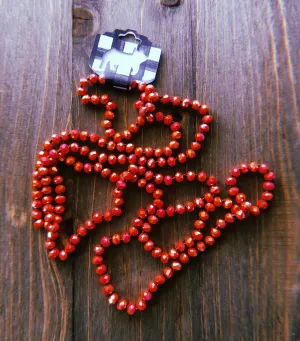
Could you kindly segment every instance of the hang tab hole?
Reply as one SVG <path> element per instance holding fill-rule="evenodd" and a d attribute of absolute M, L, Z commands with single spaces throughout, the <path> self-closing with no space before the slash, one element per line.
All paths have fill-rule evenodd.
<path fill-rule="evenodd" d="M 137 38 L 135 34 L 133 33 L 135 32 L 129 32 L 125 34 L 120 34 L 119 37 L 120 39 L 125 41 L 128 42 L 135 43 L 139 45 L 142 42 L 141 39 Z"/>

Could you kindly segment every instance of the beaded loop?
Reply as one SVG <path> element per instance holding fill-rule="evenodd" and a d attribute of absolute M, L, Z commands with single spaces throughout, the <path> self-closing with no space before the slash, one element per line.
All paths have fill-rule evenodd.
<path fill-rule="evenodd" d="M 252 215 L 259 215 L 261 210 L 265 210 L 273 197 L 275 175 L 265 163 L 259 165 L 254 162 L 234 167 L 226 181 L 228 187 L 228 198 L 221 198 L 219 187 L 214 176 L 208 176 L 203 170 L 197 174 L 193 171 L 164 175 L 155 172 L 155 169 L 167 166 L 171 168 L 195 158 L 196 154 L 210 129 L 212 117 L 208 112 L 208 107 L 197 100 L 182 99 L 177 96 L 159 95 L 153 85 L 133 82 L 131 88 L 137 88 L 141 93 L 134 106 L 138 114 L 135 122 L 122 132 L 116 132 L 112 126 L 117 106 L 107 95 L 88 94 L 88 87 L 97 83 L 105 84 L 105 77 L 93 74 L 88 77 L 80 79 L 80 87 L 76 90 L 83 104 L 101 105 L 105 107 L 104 118 L 100 124 L 104 129 L 104 136 L 75 129 L 69 132 L 64 131 L 59 134 L 53 134 L 50 140 L 43 143 L 43 149 L 39 152 L 32 178 L 32 209 L 33 227 L 37 229 L 44 228 L 47 232 L 46 248 L 50 259 L 58 258 L 64 262 L 85 236 L 99 225 L 123 214 L 124 194 L 128 182 L 135 183 L 153 197 L 153 202 L 146 207 L 139 209 L 128 230 L 124 232 L 102 237 L 99 244 L 94 247 L 95 255 L 92 260 L 109 303 L 117 306 L 118 310 L 126 310 L 129 315 L 133 315 L 136 310 L 146 310 L 146 303 L 152 298 L 152 294 L 176 272 L 181 270 L 182 266 L 214 244 L 221 234 L 221 230 L 236 220 L 243 220 Z M 64 163 L 78 172 L 89 174 L 95 172 L 115 184 L 112 208 L 102 212 L 94 212 L 91 219 L 80 225 L 64 244 L 63 248 L 59 249 L 56 244 L 60 234 L 60 226 L 65 209 L 66 195 L 66 186 L 58 168 L 59 163 Z M 130 242 L 133 238 L 144 244 L 144 250 L 164 264 L 163 270 L 152 279 L 136 303 L 120 297 L 115 291 L 104 263 L 106 248 Z M 164 250 L 149 238 L 153 226 L 166 217 L 187 213 L 197 213 L 192 232 L 168 250 Z M 180 149 L 181 131 L 181 124 L 175 120 L 171 114 L 161 112 L 156 109 L 158 103 L 197 112 L 201 118 L 201 123 L 189 148 L 185 152 L 173 153 Z M 204 195 L 186 203 L 165 207 L 163 200 L 164 188 L 183 181 L 205 183 L 209 189 Z M 139 132 L 140 128 L 146 124 L 151 124 L 157 121 L 169 126 L 172 140 L 164 148 L 139 147 L 130 142 L 133 135 Z M 249 202 L 245 194 L 240 192 L 236 182 L 239 176 L 250 172 L 258 173 L 264 176 L 263 193 L 255 205 Z M 219 217 L 206 235 L 203 231 L 211 213 L 222 206 L 226 211 L 223 217 Z M 127 165 L 127 170 L 119 173 L 112 170 L 115 164 Z"/>

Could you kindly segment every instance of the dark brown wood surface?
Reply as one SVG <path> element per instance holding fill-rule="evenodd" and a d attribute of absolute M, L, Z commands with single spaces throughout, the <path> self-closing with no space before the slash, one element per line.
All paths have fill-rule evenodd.
<path fill-rule="evenodd" d="M 239 340 L 300 340 L 299 287 L 300 212 L 299 207 L 300 146 L 299 107 L 299 61 L 300 3 L 296 0 L 242 0 L 234 1 L 184 0 L 176 7 L 163 6 L 159 0 L 137 1 L 92 0 L 73 3 L 69 0 L 23 2 L 11 0 L 1 5 L 1 90 L 0 145 L 1 149 L 0 210 L 0 340 L 61 340 L 144 340 Z M 79 78 L 90 72 L 87 64 L 95 34 L 116 28 L 132 28 L 145 35 L 163 49 L 163 55 L 156 84 L 159 92 L 199 99 L 209 105 L 215 118 L 211 133 L 202 151 L 190 168 L 216 175 L 222 187 L 231 167 L 245 161 L 266 161 L 277 173 L 275 199 L 269 210 L 259 217 L 231 226 L 214 248 L 192 262 L 157 294 L 147 310 L 130 317 L 109 306 L 101 290 L 91 261 L 93 246 L 103 235 L 125 230 L 139 207 L 148 204 L 149 198 L 133 187 L 127 195 L 126 215 L 110 224 L 103 225 L 85 241 L 77 254 L 65 263 L 49 261 L 43 246 L 45 235 L 33 229 L 30 217 L 31 190 L 30 181 L 35 156 L 41 145 L 52 133 L 75 127 L 100 132 L 99 123 L 102 114 L 90 107 L 83 107 L 74 92 Z M 143 251 L 139 242 L 110 251 L 109 262 L 116 287 L 125 296 L 137 297 L 137 293 L 160 268 L 159 264 Z M 73 218 L 74 228 L 97 209 L 102 210 L 111 205 L 111 185 L 98 177 L 80 177 L 70 173 L 68 180 L 68 219 Z M 193 217 L 185 216 L 175 221 L 171 220 L 157 227 L 153 237 L 159 243 L 167 247 L 191 230 Z M 117 126 L 120 130 L 134 120 L 136 114 L 132 108 L 135 95 L 117 91 L 110 91 L 119 104 Z M 183 202 L 204 192 L 200 186 L 183 185 L 165 191 L 166 203 Z M 168 141 L 168 131 L 158 128 L 145 128 L 135 144 L 159 146 Z M 196 119 L 193 115 L 183 118 L 184 143 L 186 147 L 195 131 Z M 254 180 L 250 183 L 243 183 L 243 189 L 254 200 L 261 181 Z"/>

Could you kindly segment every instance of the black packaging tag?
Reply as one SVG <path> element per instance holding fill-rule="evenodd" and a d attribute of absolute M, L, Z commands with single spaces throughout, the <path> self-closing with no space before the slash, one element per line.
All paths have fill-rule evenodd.
<path fill-rule="evenodd" d="M 126 89 L 130 89 L 131 81 L 136 80 L 137 82 L 142 81 L 148 84 L 154 81 L 157 73 L 161 53 L 161 49 L 152 45 L 152 44 L 147 37 L 140 35 L 134 30 L 123 30 L 117 29 L 113 32 L 107 32 L 96 36 L 89 62 L 89 66 L 96 74 L 105 76 L 106 81 L 111 82 L 114 87 Z M 136 39 L 135 42 L 130 42 L 119 38 L 129 34 L 133 35 Z"/>

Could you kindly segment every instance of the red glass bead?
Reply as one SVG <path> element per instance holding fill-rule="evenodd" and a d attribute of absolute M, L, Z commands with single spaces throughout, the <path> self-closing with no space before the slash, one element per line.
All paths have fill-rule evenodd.
<path fill-rule="evenodd" d="M 197 250 L 201 252 L 205 251 L 206 247 L 205 243 L 201 241 L 197 243 L 196 246 Z"/>
<path fill-rule="evenodd" d="M 148 288 L 150 292 L 156 292 L 158 288 L 157 284 L 153 281 L 150 281 L 148 284 Z"/>
<path fill-rule="evenodd" d="M 75 245 L 71 244 L 72 243 L 67 243 L 65 246 L 65 248 L 66 252 L 71 253 L 75 251 Z"/>
<path fill-rule="evenodd" d="M 110 281 L 110 275 L 108 274 L 103 274 L 105 275 L 101 275 L 99 280 L 101 284 L 108 284 Z"/>
<path fill-rule="evenodd" d="M 185 253 L 181 253 L 179 257 L 180 262 L 184 264 L 187 264 L 189 261 L 189 256 Z"/>
<path fill-rule="evenodd" d="M 248 166 L 250 171 L 255 172 L 258 170 L 258 166 L 256 162 L 250 162 Z"/>
<path fill-rule="evenodd" d="M 181 104 L 182 108 L 188 108 L 191 104 L 190 100 L 186 98 L 187 99 L 183 99 Z"/>
<path fill-rule="evenodd" d="M 185 243 L 187 247 L 192 247 L 194 245 L 194 241 L 192 237 L 191 236 L 187 236 L 185 239 Z"/>
<path fill-rule="evenodd" d="M 183 252 L 185 249 L 185 244 L 181 241 L 179 241 L 175 243 L 175 247 L 179 252 Z"/>
<path fill-rule="evenodd" d="M 144 245 L 144 250 L 148 252 L 149 252 L 153 249 L 154 245 L 154 242 L 151 240 L 147 241 Z"/>
<path fill-rule="evenodd" d="M 127 312 L 129 315 L 133 315 L 135 313 L 136 309 L 135 305 L 133 303 L 129 303 L 127 306 Z"/>
<path fill-rule="evenodd" d="M 204 206 L 204 201 L 203 199 L 198 197 L 199 198 L 195 198 L 194 201 L 194 203 L 196 207 L 200 208 Z"/>
<path fill-rule="evenodd" d="M 115 246 L 116 245 L 120 244 L 121 240 L 121 236 L 118 234 L 114 234 L 112 237 L 112 242 Z"/>
<path fill-rule="evenodd" d="M 192 202 L 187 202 L 185 206 L 187 211 L 189 212 L 193 212 L 195 207 L 194 208 L 194 203 Z"/>
<path fill-rule="evenodd" d="M 178 251 L 174 248 L 170 248 L 168 254 L 169 252 L 169 257 L 172 259 L 176 259 L 180 256 L 179 255 Z"/>
<path fill-rule="evenodd" d="M 196 230 L 193 230 L 192 233 L 192 238 L 195 240 L 202 240 L 203 236 L 203 235 L 200 231 Z"/>
<path fill-rule="evenodd" d="M 105 295 L 109 295 L 110 294 L 114 291 L 114 287 L 110 284 L 108 284 L 103 287 L 103 292 Z"/>
<path fill-rule="evenodd" d="M 170 175 L 166 175 L 164 178 L 164 183 L 168 186 L 170 186 L 172 183 L 172 177 Z"/>
<path fill-rule="evenodd" d="M 109 101 L 109 96 L 106 94 L 104 94 L 100 96 L 100 103 L 104 105 L 106 105 Z"/>
<path fill-rule="evenodd" d="M 111 243 L 109 237 L 105 236 L 101 238 L 101 245 L 105 248 L 109 247 Z"/>
<path fill-rule="evenodd" d="M 127 305 L 127 301 L 124 299 L 120 299 L 117 304 L 117 309 L 121 311 L 126 309 Z"/>
<path fill-rule="evenodd" d="M 171 263 L 171 266 L 173 270 L 177 271 L 181 270 L 182 266 L 182 264 L 180 262 L 176 261 L 175 261 Z"/>
<path fill-rule="evenodd" d="M 157 247 L 155 247 L 152 251 L 152 257 L 155 258 L 160 258 L 162 254 L 162 252 L 161 248 Z"/>
<path fill-rule="evenodd" d="M 103 262 L 103 257 L 101 256 L 94 256 L 92 259 L 92 263 L 96 265 L 101 265 Z M 103 284 L 105 284 L 104 282 Z"/>
<path fill-rule="evenodd" d="M 59 250 L 55 248 L 55 249 L 50 250 L 48 254 L 48 258 L 50 259 L 54 259 L 58 257 L 59 255 Z"/>
<path fill-rule="evenodd" d="M 200 102 L 197 100 L 193 100 L 192 103 L 192 109 L 194 110 L 198 110 L 200 107 Z"/>
<path fill-rule="evenodd" d="M 93 221 L 89 220 L 88 220 L 84 223 L 84 227 L 88 230 L 93 230 L 95 227 L 95 223 Z"/>
<path fill-rule="evenodd" d="M 237 187 L 232 187 L 228 190 L 228 194 L 231 196 L 236 196 L 239 192 L 239 188 Z"/>
<path fill-rule="evenodd" d="M 235 185 L 237 181 L 236 180 L 234 177 L 228 177 L 226 180 L 227 185 Z"/>
<path fill-rule="evenodd" d="M 173 272 L 172 268 L 168 267 L 166 267 L 165 269 L 164 267 L 163 273 L 164 271 L 164 276 L 167 278 L 171 278 L 173 276 Z"/>
<path fill-rule="evenodd" d="M 200 109 L 199 110 L 199 111 L 201 115 L 205 115 L 208 111 L 208 106 L 206 105 L 201 105 Z"/>
<path fill-rule="evenodd" d="M 76 245 L 77 244 L 80 242 L 80 237 L 74 234 L 72 236 L 71 234 L 70 241 L 71 243 Z"/>
<path fill-rule="evenodd" d="M 130 238 L 131 238 L 129 233 L 125 232 L 123 233 L 122 234 L 122 239 L 124 243 L 129 243 L 130 242 Z"/>
<path fill-rule="evenodd" d="M 176 207 L 176 212 L 181 215 L 185 213 L 185 207 L 181 204 L 177 204 Z"/>
<path fill-rule="evenodd" d="M 275 174 L 273 172 L 269 172 L 265 174 L 264 175 L 264 179 L 268 181 L 271 181 L 275 179 Z"/>
<path fill-rule="evenodd" d="M 112 304 L 113 305 L 117 303 L 118 301 L 118 295 L 115 293 L 114 293 L 110 295 L 108 299 L 109 304 Z"/>
<path fill-rule="evenodd" d="M 87 233 L 87 229 L 83 226 L 79 226 L 77 230 L 77 234 L 81 237 L 87 236 L 86 235 Z"/>
<path fill-rule="evenodd" d="M 47 240 L 44 244 L 45 248 L 50 250 L 54 248 L 55 246 L 55 242 L 52 240 Z"/>
<path fill-rule="evenodd" d="M 168 95 L 164 95 L 163 97 L 162 95 L 161 102 L 164 104 L 168 104 L 170 101 L 170 96 Z"/>
<path fill-rule="evenodd" d="M 64 261 L 68 258 L 68 254 L 65 250 L 61 250 L 59 253 L 59 256 L 60 260 Z"/>
<path fill-rule="evenodd" d="M 226 213 L 224 217 L 225 221 L 229 223 L 233 223 L 234 222 L 234 218 L 232 214 L 230 213 Z"/>
<path fill-rule="evenodd" d="M 245 219 L 245 214 L 243 210 L 240 209 L 236 211 L 235 215 L 237 219 L 241 220 Z"/>
<path fill-rule="evenodd" d="M 214 245 L 215 241 L 215 239 L 211 236 L 206 236 L 204 239 L 204 241 L 206 244 L 211 246 Z"/>
<path fill-rule="evenodd" d="M 216 228 L 211 228 L 210 232 L 211 236 L 215 238 L 219 238 L 221 234 L 220 230 L 219 230 Z"/>
<path fill-rule="evenodd" d="M 194 223 L 194 227 L 197 229 L 201 229 L 205 227 L 205 223 L 201 220 L 196 220 Z"/>
<path fill-rule="evenodd" d="M 102 275 L 106 273 L 107 269 L 106 265 L 104 264 L 102 264 L 96 267 L 96 272 L 98 275 Z"/>
<path fill-rule="evenodd" d="M 275 186 L 273 182 L 264 182 L 263 184 L 263 188 L 266 190 L 274 190 Z"/>
<path fill-rule="evenodd" d="M 132 236 L 137 236 L 138 234 L 138 229 L 132 226 L 128 229 L 129 234 Z"/>
<path fill-rule="evenodd" d="M 204 211 L 200 211 L 199 213 L 199 217 L 200 219 L 205 221 L 209 219 L 209 215 L 208 212 Z"/>
<path fill-rule="evenodd" d="M 145 289 L 142 293 L 142 298 L 146 301 L 147 301 L 151 300 L 152 296 L 152 293 L 150 291 L 146 290 Z"/>
<path fill-rule="evenodd" d="M 98 105 L 100 101 L 99 96 L 95 95 L 92 95 L 90 98 L 91 103 L 95 105 Z"/>
<path fill-rule="evenodd" d="M 209 124 L 213 121 L 213 117 L 210 115 L 204 115 L 202 118 L 202 122 L 206 124 Z"/>
<path fill-rule="evenodd" d="M 103 213 L 103 217 L 105 221 L 111 221 L 112 217 L 112 212 L 108 210 L 107 210 Z"/>
<path fill-rule="evenodd" d="M 163 252 L 160 258 L 160 261 L 164 264 L 165 264 L 169 261 L 169 257 L 167 252 Z"/>
<path fill-rule="evenodd" d="M 177 158 L 179 163 L 185 163 L 186 161 L 186 155 L 182 153 L 178 154 Z"/>
<path fill-rule="evenodd" d="M 155 277 L 155 282 L 160 285 L 165 283 L 166 279 L 162 274 L 157 274 Z"/>
<path fill-rule="evenodd" d="M 238 193 L 235 198 L 236 202 L 239 204 L 243 203 L 247 199 L 245 194 L 243 193 Z"/>
<path fill-rule="evenodd" d="M 246 164 L 241 164 L 239 167 L 242 174 L 244 174 L 248 173 L 249 169 L 248 165 Z"/>
<path fill-rule="evenodd" d="M 197 250 L 194 248 L 188 248 L 187 252 L 189 256 L 189 257 L 193 257 L 193 258 L 197 256 L 198 254 Z"/>
<path fill-rule="evenodd" d="M 268 201 L 272 200 L 273 198 L 273 194 L 269 192 L 263 192 L 261 196 L 262 199 Z"/>
<path fill-rule="evenodd" d="M 260 214 L 260 209 L 256 206 L 251 206 L 250 211 L 252 215 L 257 216 Z"/>
<path fill-rule="evenodd" d="M 154 215 L 152 215 L 148 217 L 148 219 L 149 223 L 153 225 L 158 223 L 158 218 Z"/>

